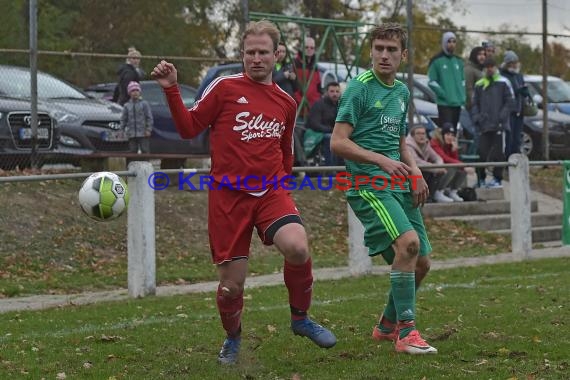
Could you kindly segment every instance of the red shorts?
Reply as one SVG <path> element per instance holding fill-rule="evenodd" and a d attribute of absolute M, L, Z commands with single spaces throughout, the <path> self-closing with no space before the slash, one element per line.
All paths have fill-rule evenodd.
<path fill-rule="evenodd" d="M 208 231 L 212 257 L 214 264 L 218 264 L 236 259 L 245 258 L 249 256 L 251 240 L 254 226 L 264 245 L 273 245 L 273 238 L 277 230 L 284 225 L 290 223 L 302 223 L 299 213 L 288 191 L 279 187 L 268 189 L 267 193 L 259 197 L 251 195 L 245 192 L 223 188 L 219 190 L 210 190 L 208 196 Z"/>

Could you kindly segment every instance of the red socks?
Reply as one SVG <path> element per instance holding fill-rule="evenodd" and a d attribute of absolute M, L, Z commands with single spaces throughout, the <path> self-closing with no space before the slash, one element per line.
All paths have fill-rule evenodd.
<path fill-rule="evenodd" d="M 224 296 L 220 286 L 218 286 L 217 295 L 216 299 L 219 312 L 223 327 L 229 337 L 238 337 L 241 332 L 241 315 L 243 307 L 243 292 L 233 298 Z"/>
<path fill-rule="evenodd" d="M 284 281 L 289 293 L 289 300 L 291 311 L 292 320 L 299 320 L 307 318 L 307 312 L 311 304 L 313 279 L 312 274 L 312 262 L 310 258 L 303 265 L 293 265 L 285 260 L 284 267 Z"/>

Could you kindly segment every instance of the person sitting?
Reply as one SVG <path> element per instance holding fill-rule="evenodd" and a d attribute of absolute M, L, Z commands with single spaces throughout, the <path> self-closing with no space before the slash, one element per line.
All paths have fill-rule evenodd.
<path fill-rule="evenodd" d="M 333 166 L 341 164 L 339 159 L 331 153 L 330 146 L 330 141 L 337 114 L 338 103 L 340 96 L 340 85 L 336 82 L 331 82 L 327 84 L 325 95 L 322 98 L 315 102 L 310 109 L 308 119 L 306 124 L 307 128 L 323 134 L 323 138 L 321 142 L 321 151 L 325 160 L 325 166 Z"/>
<path fill-rule="evenodd" d="M 441 129 L 437 128 L 434 132 L 430 144 L 434 151 L 442 158 L 444 163 L 463 163 L 459 158 L 457 138 L 456 137 L 456 132 L 451 123 L 444 123 Z M 475 170 L 471 167 L 466 167 L 464 168 L 448 168 L 444 178 L 449 180 L 446 190 L 448 197 L 457 202 L 462 202 L 465 200 L 460 196 L 458 194 L 458 190 L 466 185 L 466 174 L 474 174 Z"/>
<path fill-rule="evenodd" d="M 425 125 L 414 125 L 406 138 L 406 143 L 407 147 L 416 161 L 417 165 L 443 164 L 443 159 L 437 155 L 430 145 Z M 440 186 L 441 179 L 447 171 L 445 168 L 425 168 L 421 168 L 422 174 L 428 186 L 432 201 L 445 203 L 450 202 L 454 200 L 446 196 Z"/>

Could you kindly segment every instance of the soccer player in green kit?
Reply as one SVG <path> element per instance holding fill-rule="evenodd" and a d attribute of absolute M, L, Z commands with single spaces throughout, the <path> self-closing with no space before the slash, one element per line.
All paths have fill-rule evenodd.
<path fill-rule="evenodd" d="M 407 112 L 410 94 L 405 84 L 395 79 L 399 65 L 407 56 L 407 33 L 399 24 L 387 23 L 375 28 L 371 33 L 371 56 L 373 67 L 350 81 L 339 103 L 339 108 L 331 140 L 332 151 L 346 160 L 347 171 L 353 178 L 359 176 L 388 178 L 394 184 L 396 178 L 415 178 L 405 182 L 405 186 L 388 186 L 382 189 L 383 183 L 375 184 L 370 182 L 359 186 L 352 186 L 346 193 L 347 201 L 365 228 L 364 240 L 371 257 L 381 254 L 387 263 L 391 265 L 390 280 L 391 288 L 386 306 L 372 334 L 374 339 L 394 341 L 396 351 L 412 354 L 428 354 L 438 353 L 436 349 L 423 340 L 415 325 L 415 291 L 430 269 L 429 253 L 431 248 L 419 208 L 426 201 L 429 191 L 420 171 L 405 144 Z"/>

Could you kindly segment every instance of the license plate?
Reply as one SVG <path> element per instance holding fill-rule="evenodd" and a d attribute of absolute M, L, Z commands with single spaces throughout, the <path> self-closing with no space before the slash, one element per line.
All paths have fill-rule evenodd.
<path fill-rule="evenodd" d="M 30 128 L 20 128 L 19 131 L 19 138 L 22 140 L 28 140 L 32 138 L 32 129 Z M 37 131 L 37 138 L 40 139 L 49 139 L 49 129 L 47 128 L 38 128 Z"/>
<path fill-rule="evenodd" d="M 104 141 L 116 142 L 119 141 L 128 141 L 128 139 L 124 131 L 106 131 L 101 133 L 101 139 Z"/>

